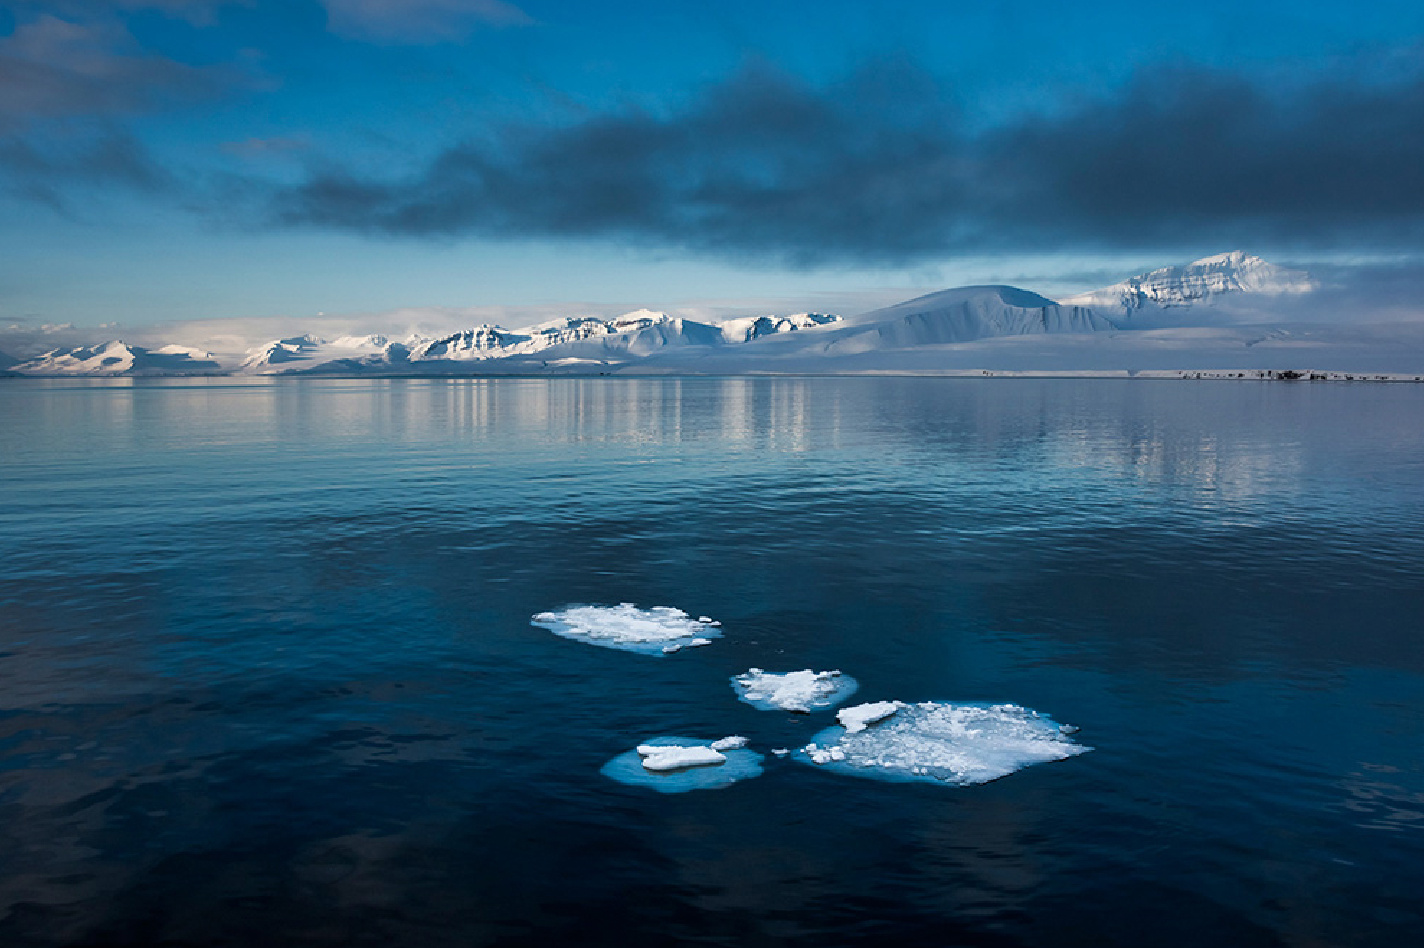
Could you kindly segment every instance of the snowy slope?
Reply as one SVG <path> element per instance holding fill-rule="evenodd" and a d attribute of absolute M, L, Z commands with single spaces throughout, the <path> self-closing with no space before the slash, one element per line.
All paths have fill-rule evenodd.
<path fill-rule="evenodd" d="M 1092 332 L 1112 327 L 1086 307 L 1058 303 L 1037 294 L 1010 286 L 969 286 L 937 292 L 855 317 L 846 328 L 837 331 L 831 352 L 850 352 L 964 342 L 991 337 Z"/>
<path fill-rule="evenodd" d="M 1008 286 L 971 286 L 942 291 L 853 317 L 837 325 L 823 327 L 814 332 L 762 338 L 730 352 L 714 354 L 717 361 L 730 363 L 746 360 L 760 363 L 786 358 L 818 358 L 830 360 L 866 352 L 907 350 L 1009 336 L 1091 333 L 1112 328 L 1109 323 L 1085 308 L 1063 305 L 1028 291 Z"/>
<path fill-rule="evenodd" d="M 324 345 L 324 341 L 308 334 L 284 339 L 274 340 L 250 350 L 240 366 L 241 371 L 262 374 L 269 374 L 289 364 L 308 361 L 317 350 Z"/>
<path fill-rule="evenodd" d="M 813 313 L 697 320 L 644 309 L 614 317 L 572 316 L 512 329 L 487 324 L 435 336 L 346 335 L 326 340 L 310 334 L 273 339 L 248 351 L 240 365 L 225 368 L 246 374 L 413 375 L 452 376 L 516 374 L 832 374 L 1012 372 L 1124 372 L 1169 370 L 1313 368 L 1402 373 L 1424 370 L 1424 309 L 1398 287 L 1386 286 L 1388 273 L 1364 271 L 1347 280 L 1323 270 L 1324 281 L 1238 251 L 1160 269 L 1060 302 L 1011 286 L 969 286 L 937 292 L 846 319 Z M 56 349 L 14 367 L 17 373 L 37 375 L 126 375 L 208 373 L 222 370 L 209 352 L 172 346 L 147 349 L 115 341 L 91 348 Z"/>
<path fill-rule="evenodd" d="M 251 351 L 240 370 L 252 374 L 408 372 L 414 374 L 453 374 L 542 371 L 549 367 L 602 366 L 625 363 L 668 348 L 734 346 L 770 336 L 817 328 L 838 322 L 841 317 L 816 314 L 746 317 L 717 322 L 686 319 L 648 310 L 638 310 L 614 318 L 566 317 L 515 330 L 487 324 L 433 338 L 412 337 L 396 342 L 383 336 L 345 337 L 328 342 L 310 335 L 272 341 Z"/>
<path fill-rule="evenodd" d="M 212 354 L 199 349 L 174 345 L 153 349 L 128 345 L 118 339 L 95 346 L 55 349 L 28 361 L 13 366 L 12 371 L 23 375 L 44 376 L 106 376 L 129 375 L 203 374 L 220 372 L 222 368 Z"/>
<path fill-rule="evenodd" d="M 1121 328 L 1149 328 L 1291 318 L 1292 304 L 1320 289 L 1320 284 L 1305 272 L 1283 268 L 1240 250 L 1203 258 L 1186 265 L 1164 267 L 1097 290 L 1064 299 L 1062 304 L 1090 307 Z"/>

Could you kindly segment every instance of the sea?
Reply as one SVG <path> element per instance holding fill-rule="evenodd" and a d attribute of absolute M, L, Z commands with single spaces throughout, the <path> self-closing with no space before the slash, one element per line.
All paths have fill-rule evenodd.
<path fill-rule="evenodd" d="M 898 946 L 1402 946 L 1424 944 L 1424 385 L 1299 382 L 878 378 L 210 379 L 0 381 L 0 946 Z M 839 670 L 860 684 L 855 701 L 1010 703 L 1072 727 L 1085 752 L 975 784 L 887 780 L 787 754 L 836 722 L 833 708 L 800 715 L 739 702 L 730 679 L 748 671 Z M 675 794 L 609 778 L 604 766 L 646 740 L 669 735 L 708 740 L 739 734 L 762 759 L 759 775 Z M 711 644 L 663 655 L 603 648 L 530 624 L 546 610 L 626 603 L 720 621 Z"/>

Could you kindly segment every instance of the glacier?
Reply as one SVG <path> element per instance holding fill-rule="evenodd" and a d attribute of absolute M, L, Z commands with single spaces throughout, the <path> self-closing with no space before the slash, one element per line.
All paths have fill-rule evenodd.
<path fill-rule="evenodd" d="M 979 784 L 1001 778 L 1033 764 L 1063 760 L 1092 750 L 1069 738 L 1077 729 L 1059 725 L 1047 716 L 1015 704 L 982 704 L 927 701 L 915 704 L 881 702 L 841 710 L 841 724 L 816 733 L 812 741 L 792 754 L 797 760 L 839 772 L 880 779 L 918 781 L 957 786 Z"/>

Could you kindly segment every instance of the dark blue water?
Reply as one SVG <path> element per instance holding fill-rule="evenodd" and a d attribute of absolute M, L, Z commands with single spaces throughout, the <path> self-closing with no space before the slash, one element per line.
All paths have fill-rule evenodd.
<path fill-rule="evenodd" d="M 0 393 L 0 945 L 56 945 L 992 945 L 1405 945 L 1424 939 L 1424 386 L 1115 381 L 772 379 L 741 380 L 9 382 Z M 1078 726 L 1093 752 L 967 789 L 861 780 L 768 756 L 765 775 L 722 790 L 666 795 L 609 781 L 599 767 L 652 734 L 747 735 L 759 749 L 798 745 L 831 720 L 758 711 L 736 700 L 727 678 L 748 669 L 840 668 L 862 683 L 856 700 L 1014 701 Z M 595 648 L 529 626 L 530 614 L 577 601 L 675 606 L 724 621 L 725 639 L 665 659 Z"/>

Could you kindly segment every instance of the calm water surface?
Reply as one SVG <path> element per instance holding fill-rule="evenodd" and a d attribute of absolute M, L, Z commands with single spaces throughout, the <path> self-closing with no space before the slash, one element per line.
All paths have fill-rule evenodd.
<path fill-rule="evenodd" d="M 1054 380 L 7 381 L 0 396 L 0 945 L 381 945 L 1399 946 L 1424 943 L 1424 387 Z M 769 757 L 764 776 L 721 790 L 666 796 L 600 776 L 603 763 L 652 734 L 747 735 L 759 749 L 798 745 L 831 720 L 758 711 L 736 701 L 727 678 L 750 667 L 842 669 L 862 682 L 858 699 L 1014 701 L 1077 725 L 1093 752 L 966 789 L 860 780 Z M 665 659 L 594 648 L 529 627 L 529 615 L 571 602 L 668 604 L 724 621 L 725 639 Z"/>

